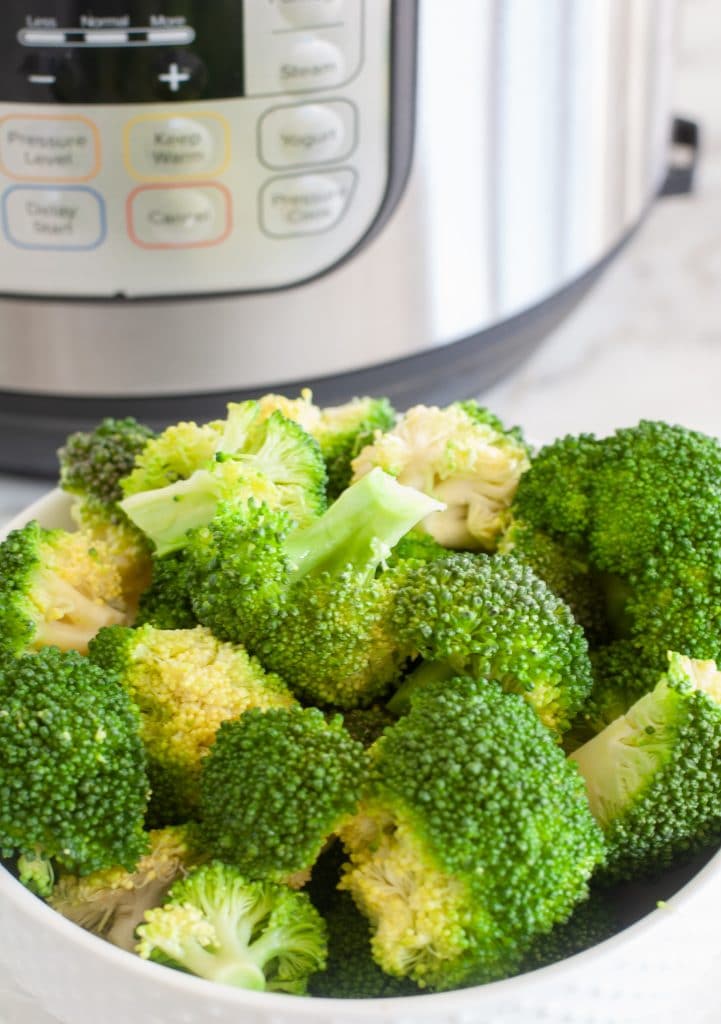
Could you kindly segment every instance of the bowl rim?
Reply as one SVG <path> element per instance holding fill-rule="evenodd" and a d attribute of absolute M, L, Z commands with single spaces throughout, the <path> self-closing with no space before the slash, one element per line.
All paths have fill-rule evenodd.
<path fill-rule="evenodd" d="M 639 939 L 668 922 L 670 915 L 685 912 L 721 871 L 721 849 L 670 898 L 635 922 L 614 935 L 588 949 L 544 967 L 481 985 L 441 992 L 398 997 L 376 998 L 297 997 L 288 994 L 250 991 L 219 984 L 142 959 L 135 954 L 112 945 L 65 918 L 28 890 L 0 864 L 0 900 L 35 920 L 44 933 L 51 929 L 73 946 L 103 959 L 110 965 L 158 984 L 163 984 L 190 998 L 207 998 L 209 985 L 213 985 L 213 997 L 232 1009 L 252 1008 L 281 1011 L 293 1008 L 300 1016 L 319 1021 L 342 1011 L 373 1015 L 379 1010 L 407 1012 L 410 1007 L 426 1015 L 461 1009 L 471 1001 L 480 1009 L 484 1000 L 514 993 L 518 996 L 528 995 L 543 982 L 570 980 L 573 971 L 577 971 Z M 70 516 L 71 496 L 55 487 L 15 515 L 9 522 L 0 525 L 0 542 L 11 532 L 35 518 Z"/>

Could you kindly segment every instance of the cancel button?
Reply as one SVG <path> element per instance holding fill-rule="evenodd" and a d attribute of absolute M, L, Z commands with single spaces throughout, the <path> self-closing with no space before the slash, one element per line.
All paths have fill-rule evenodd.
<path fill-rule="evenodd" d="M 189 248 L 217 244 L 229 234 L 231 217 L 230 196 L 225 187 L 212 183 L 199 183 L 192 186 L 148 186 L 137 189 L 131 194 L 128 203 L 128 229 L 133 242 L 145 248 Z"/>

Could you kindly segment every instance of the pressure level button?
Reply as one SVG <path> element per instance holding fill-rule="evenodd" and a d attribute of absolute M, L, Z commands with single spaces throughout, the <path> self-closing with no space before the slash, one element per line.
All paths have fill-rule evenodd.
<path fill-rule="evenodd" d="M 345 168 L 329 172 L 279 177 L 267 182 L 261 193 L 260 210 L 261 228 L 267 235 L 279 238 L 322 233 L 332 228 L 344 215 L 351 199 L 355 183 L 355 172 Z"/>
<path fill-rule="evenodd" d="M 0 120 L 0 172 L 16 179 L 43 182 L 64 182 L 83 181 L 93 177 L 99 171 L 100 151 L 98 133 L 94 124 L 85 118 L 71 117 L 16 116 L 12 115 Z"/>

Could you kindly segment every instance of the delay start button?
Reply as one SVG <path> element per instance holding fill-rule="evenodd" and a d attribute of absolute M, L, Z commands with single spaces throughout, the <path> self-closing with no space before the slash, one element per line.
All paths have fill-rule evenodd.
<path fill-rule="evenodd" d="M 2 221 L 4 233 L 9 241 L 19 248 L 41 250 L 89 250 L 101 245 L 106 233 L 106 219 L 104 203 L 101 197 L 95 190 L 84 187 L 47 188 L 40 186 L 12 186 L 2 195 Z"/>
<path fill-rule="evenodd" d="M 347 210 L 354 189 L 356 176 L 354 171 L 346 168 L 330 172 L 288 176 L 276 178 L 268 182 L 261 191 L 260 202 L 260 221 L 262 230 L 271 237 L 289 237 L 321 233 L 330 229 L 340 220 Z"/>
<path fill-rule="evenodd" d="M 204 247 L 220 243 L 229 235 L 232 224 L 231 195 L 223 185 L 201 182 L 190 185 L 144 186 L 133 191 L 127 200 L 127 214 L 128 232 L 134 244 L 149 249 L 175 249 Z"/>

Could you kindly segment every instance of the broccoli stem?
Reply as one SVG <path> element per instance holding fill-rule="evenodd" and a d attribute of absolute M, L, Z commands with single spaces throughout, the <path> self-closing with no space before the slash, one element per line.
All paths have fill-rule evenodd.
<path fill-rule="evenodd" d="M 296 582 L 307 575 L 338 574 L 349 568 L 370 578 L 401 537 L 432 512 L 444 510 L 445 505 L 412 488 L 401 485 L 377 467 L 346 490 L 320 518 L 308 526 L 295 531 L 286 541 L 286 551 L 292 567 L 291 582 Z"/>
<path fill-rule="evenodd" d="M 135 525 L 155 542 L 157 556 L 161 557 L 184 546 L 187 530 L 208 524 L 214 513 L 220 496 L 219 483 L 208 470 L 198 470 L 189 477 L 162 488 L 142 492 L 132 495 L 121 502 L 121 508 Z"/>

